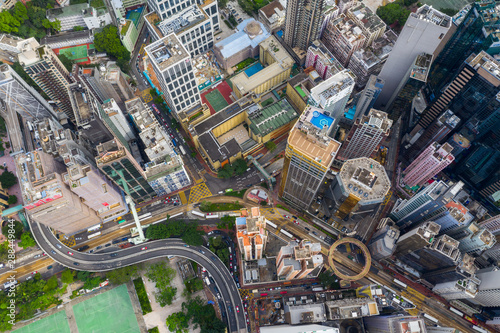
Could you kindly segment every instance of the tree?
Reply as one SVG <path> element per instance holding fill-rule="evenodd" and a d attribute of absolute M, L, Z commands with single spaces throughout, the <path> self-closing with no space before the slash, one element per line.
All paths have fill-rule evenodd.
<path fill-rule="evenodd" d="M 117 60 L 117 64 L 124 72 L 128 72 L 128 62 L 130 59 L 130 53 L 122 44 L 119 37 L 117 27 L 112 25 L 108 25 L 100 32 L 95 34 L 94 41 L 95 47 L 98 52 L 106 52 L 110 56 Z"/>
<path fill-rule="evenodd" d="M 53 291 L 58 288 L 58 280 L 56 276 L 52 276 L 52 277 L 48 279 L 46 284 L 44 288 L 44 291 L 47 292 Z"/>
<path fill-rule="evenodd" d="M 131 266 L 127 266 L 110 271 L 106 273 L 106 277 L 108 278 L 110 282 L 117 285 L 122 284 L 127 282 L 131 279 L 136 277 L 137 275 L 137 266 L 133 265 Z"/>
<path fill-rule="evenodd" d="M 267 206 L 268 202 L 267 204 L 267 201 L 262 201 L 261 200 L 260 205 L 264 207 Z"/>
<path fill-rule="evenodd" d="M 183 333 L 187 333 L 189 332 L 188 327 L 189 329 L 189 319 L 184 312 L 178 312 L 174 313 L 167 317 L 166 322 L 167 327 L 170 332 Z"/>
<path fill-rule="evenodd" d="M 36 242 L 32 236 L 31 232 L 28 231 L 28 232 L 23 233 L 21 236 L 21 241 L 17 244 L 24 249 L 29 248 L 27 247 L 32 247 L 36 245 Z"/>
<path fill-rule="evenodd" d="M 18 200 L 16 196 L 14 195 L 9 195 L 7 202 L 9 205 L 16 204 Z"/>
<path fill-rule="evenodd" d="M 218 4 L 219 8 L 225 8 L 227 6 L 228 0 L 218 0 Z"/>
<path fill-rule="evenodd" d="M 231 178 L 234 174 L 234 169 L 232 165 L 228 164 L 225 164 L 222 168 L 219 168 L 217 176 L 219 177 L 217 178 L 227 179 Z"/>
<path fill-rule="evenodd" d="M 227 215 L 226 215 L 221 218 L 221 222 L 217 224 L 217 228 L 220 229 L 233 229 L 235 225 L 235 223 L 236 217 Z M 217 239 L 219 237 L 217 237 L 213 239 Z"/>
<path fill-rule="evenodd" d="M 16 239 L 20 240 L 22 235 L 24 231 L 24 227 L 22 223 L 18 221 L 14 221 L 11 225 L 11 223 L 6 223 L 2 228 L 2 234 L 6 236 L 8 235 L 9 231 L 9 229 L 13 228 L 14 230 L 14 235 Z"/>
<path fill-rule="evenodd" d="M 407 19 L 410 14 L 410 10 L 406 8 L 399 2 L 394 2 L 388 4 L 384 6 L 379 7 L 376 12 L 377 14 L 386 24 L 391 25 L 397 21 L 400 26 L 404 25 Z"/>
<path fill-rule="evenodd" d="M 327 270 L 323 272 L 318 276 L 320 282 L 323 286 L 324 287 L 328 289 L 339 289 L 340 286 L 338 282 L 338 278 L 335 276 L 331 270 Z"/>
<path fill-rule="evenodd" d="M 241 159 L 237 159 L 234 163 L 234 167 L 236 175 L 241 175 L 245 173 L 248 168 L 247 162 L 244 159 L 240 158 Z"/>
<path fill-rule="evenodd" d="M 450 8 L 440 8 L 439 11 L 449 16 L 454 16 L 458 11 L 454 9 Z"/>
<path fill-rule="evenodd" d="M 182 308 L 186 315 L 189 320 L 193 322 L 195 328 L 200 327 L 202 333 L 209 332 L 224 332 L 226 325 L 216 317 L 214 308 L 210 305 L 206 304 L 200 297 L 196 297 L 182 304 Z"/>
<path fill-rule="evenodd" d="M 61 282 L 64 283 L 69 284 L 73 283 L 74 279 L 73 273 L 71 270 L 67 269 L 66 270 L 62 272 L 61 277 Z"/>
<path fill-rule="evenodd" d="M 271 152 L 272 152 L 277 148 L 276 144 L 272 141 L 269 141 L 265 143 L 265 147 Z"/>
<path fill-rule="evenodd" d="M 9 243 L 10 242 L 6 241 L 0 244 L 0 262 L 4 262 L 7 260 L 8 256 Z M 1 301 L 0 304 L 2 304 Z"/>
<path fill-rule="evenodd" d="M 85 28 L 81 26 L 74 26 L 73 29 L 73 31 L 83 31 Z"/>
<path fill-rule="evenodd" d="M 77 279 L 84 282 L 85 281 L 89 279 L 92 273 L 87 271 L 78 271 L 77 275 Z"/>
<path fill-rule="evenodd" d="M 101 277 L 97 276 L 95 277 L 93 277 L 86 280 L 83 286 L 83 288 L 91 290 L 90 289 L 97 288 L 102 281 Z"/>
<path fill-rule="evenodd" d="M 21 24 L 25 22 L 24 21 L 28 19 L 27 9 L 23 3 L 21 2 L 16 2 L 16 3 L 12 9 L 11 8 L 11 12 L 14 18 L 18 20 Z"/>
<path fill-rule="evenodd" d="M 70 72 L 72 71 L 73 63 L 73 61 L 68 58 L 65 54 L 59 54 L 58 57 L 61 61 L 67 70 Z"/>
<path fill-rule="evenodd" d="M 8 33 L 14 32 L 18 32 L 18 27 L 22 26 L 21 25 L 21 22 L 17 19 L 8 11 L 3 10 L 5 11 L 0 12 L 0 31 Z"/>
<path fill-rule="evenodd" d="M 171 305 L 173 301 L 175 298 L 177 292 L 177 288 L 169 286 L 159 291 L 160 292 L 155 292 L 155 298 L 161 307 L 163 307 L 167 305 Z"/>
<path fill-rule="evenodd" d="M 2 186 L 2 188 L 7 189 L 11 187 L 17 183 L 17 177 L 11 172 L 7 170 L 5 170 L 0 176 L 0 182 Z M 1 18 L 0 16 L 0 20 L 1 22 Z"/>
<path fill-rule="evenodd" d="M 146 238 L 155 240 L 158 239 L 163 239 L 168 238 L 171 236 L 166 225 L 164 224 L 153 224 L 148 227 L 145 234 Z"/>
<path fill-rule="evenodd" d="M 202 236 L 204 233 L 195 229 L 191 228 L 191 229 L 185 232 L 181 237 L 184 242 L 189 245 L 196 246 L 200 246 L 204 244 Z"/>
<path fill-rule="evenodd" d="M 163 262 L 156 263 L 149 266 L 145 275 L 149 280 L 156 283 L 157 289 L 162 289 L 169 285 L 172 279 L 175 277 L 176 273 L 175 269 L 171 268 L 166 262 L 162 261 Z"/>

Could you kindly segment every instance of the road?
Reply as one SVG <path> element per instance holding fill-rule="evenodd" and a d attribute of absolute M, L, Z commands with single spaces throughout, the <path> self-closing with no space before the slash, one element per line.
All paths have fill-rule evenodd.
<path fill-rule="evenodd" d="M 54 260 L 69 268 L 77 270 L 100 272 L 112 270 L 120 267 L 127 266 L 157 258 L 163 258 L 169 255 L 180 256 L 195 261 L 206 269 L 213 277 L 220 291 L 225 304 L 228 321 L 229 332 L 247 332 L 246 321 L 244 316 L 241 298 L 236 285 L 230 273 L 222 261 L 206 248 L 200 247 L 188 246 L 179 239 L 171 239 L 152 241 L 140 246 L 117 250 L 105 253 L 97 253 L 89 254 L 78 252 L 61 244 L 48 228 L 37 223 L 31 223 L 31 231 L 39 246 Z M 236 311 L 237 306 L 241 311 Z"/>

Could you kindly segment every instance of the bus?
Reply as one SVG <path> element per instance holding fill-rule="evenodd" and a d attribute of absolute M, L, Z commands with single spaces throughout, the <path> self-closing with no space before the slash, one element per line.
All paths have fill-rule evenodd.
<path fill-rule="evenodd" d="M 102 228 L 103 227 L 102 224 L 97 224 L 99 225 L 96 225 L 90 228 L 88 228 L 88 232 L 90 233 L 94 231 L 96 231 Z"/>
<path fill-rule="evenodd" d="M 465 314 L 460 311 L 450 306 L 449 309 L 449 310 L 453 312 L 461 317 L 465 316 L 463 315 Z"/>
<path fill-rule="evenodd" d="M 177 144 L 174 138 L 171 139 L 171 140 L 174 146 L 177 147 Z"/>
<path fill-rule="evenodd" d="M 207 213 L 205 218 L 208 219 L 214 219 L 219 218 L 219 217 L 217 213 Z"/>
<path fill-rule="evenodd" d="M 479 324 L 478 323 L 475 319 L 467 315 L 463 315 L 465 316 L 463 318 L 471 323 L 475 325 Z"/>
<path fill-rule="evenodd" d="M 179 212 L 181 213 L 174 214 L 168 217 L 171 218 L 169 219 L 183 215 L 183 212 Z"/>
<path fill-rule="evenodd" d="M 138 216 L 139 221 L 143 221 L 152 217 L 152 214 L 151 213 L 147 213 L 145 214 L 144 214 L 140 216 Z"/>
<path fill-rule="evenodd" d="M 285 282 L 282 284 L 286 285 L 290 285 L 291 283 L 291 281 L 286 281 L 288 282 Z"/>
<path fill-rule="evenodd" d="M 423 316 L 431 321 L 435 323 L 438 323 L 438 319 L 435 319 L 437 318 L 431 316 L 426 313 L 424 313 Z"/>
<path fill-rule="evenodd" d="M 316 287 L 311 289 L 313 290 L 311 291 L 322 291 L 325 289 L 322 287 Z"/>
<path fill-rule="evenodd" d="M 477 331 L 483 333 L 487 333 L 490 332 L 476 325 L 473 325 L 472 328 Z"/>
<path fill-rule="evenodd" d="M 280 291 L 280 294 L 287 294 L 287 291 Z"/>
<path fill-rule="evenodd" d="M 101 232 L 100 231 L 98 232 L 90 235 L 86 238 L 91 239 L 101 235 Z"/>
<path fill-rule="evenodd" d="M 277 229 L 277 225 L 269 221 L 266 221 L 266 225 L 268 225 L 276 229 Z"/>
<path fill-rule="evenodd" d="M 407 285 L 400 281 L 401 280 L 395 279 L 392 281 L 404 288 L 407 288 Z"/>
<path fill-rule="evenodd" d="M 179 148 L 182 154 L 182 155 L 186 155 L 186 153 L 183 147 L 184 146 L 179 145 Z"/>
<path fill-rule="evenodd" d="M 194 210 L 193 210 L 190 212 L 194 215 L 199 216 L 205 218 L 205 214 L 202 213 Z"/>
<path fill-rule="evenodd" d="M 284 234 L 286 236 L 293 239 L 294 238 L 292 234 L 287 231 L 283 229 L 281 229 L 280 232 Z"/>

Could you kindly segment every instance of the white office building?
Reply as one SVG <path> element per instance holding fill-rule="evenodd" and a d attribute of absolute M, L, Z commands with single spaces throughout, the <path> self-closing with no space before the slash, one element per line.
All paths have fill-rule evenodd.
<path fill-rule="evenodd" d="M 194 107 L 202 102 L 200 96 L 195 79 L 190 55 L 186 49 L 180 42 L 174 33 L 167 36 L 149 45 L 145 48 L 150 60 L 155 73 L 167 102 L 171 107 L 175 114 Z"/>
<path fill-rule="evenodd" d="M 476 275 L 481 281 L 478 292 L 476 296 L 472 301 L 477 304 L 487 307 L 496 307 L 500 306 L 500 286 L 498 282 L 500 281 L 500 269 L 495 266 L 479 270 Z"/>
<path fill-rule="evenodd" d="M 474 276 L 458 280 L 440 283 L 436 284 L 432 290 L 436 293 L 448 300 L 461 299 L 466 299 L 473 298 L 477 295 L 478 291 L 478 286 L 480 285 L 481 281 Z"/>
<path fill-rule="evenodd" d="M 393 96 L 397 96 L 399 92 L 398 88 L 402 80 L 406 80 L 406 74 L 416 57 L 422 53 L 433 54 L 436 50 L 450 28 L 452 22 L 451 18 L 428 5 L 424 5 L 418 9 L 416 13 L 411 13 L 406 22 L 383 68 L 379 75 L 385 82 L 382 92 L 375 104 L 376 109 L 387 105 Z"/>

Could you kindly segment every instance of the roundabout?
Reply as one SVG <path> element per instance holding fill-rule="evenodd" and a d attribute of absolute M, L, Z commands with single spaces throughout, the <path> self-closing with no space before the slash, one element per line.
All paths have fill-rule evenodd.
<path fill-rule="evenodd" d="M 347 237 L 338 240 L 331 246 L 328 255 L 328 262 L 330 267 L 334 272 L 337 277 L 343 280 L 352 281 L 358 280 L 362 278 L 369 272 L 371 264 L 371 256 L 368 249 L 362 242 L 356 239 Z M 348 275 L 340 272 L 336 266 L 336 261 L 345 265 L 351 268 L 355 266 L 355 262 L 348 256 L 343 255 L 338 249 L 341 245 L 353 246 L 357 247 L 361 252 L 364 258 L 364 266 L 362 270 L 359 274 L 353 275 Z"/>

